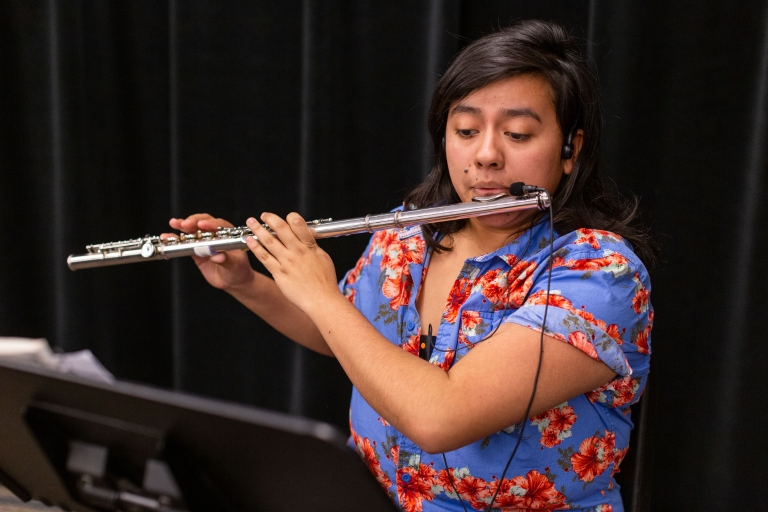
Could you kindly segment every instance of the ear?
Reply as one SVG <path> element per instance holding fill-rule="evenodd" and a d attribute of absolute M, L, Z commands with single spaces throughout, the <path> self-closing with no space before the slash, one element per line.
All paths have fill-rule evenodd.
<path fill-rule="evenodd" d="M 583 144 L 584 132 L 582 129 L 578 129 L 574 135 L 572 139 L 573 150 L 572 157 L 566 160 L 562 160 L 563 166 L 563 173 L 567 175 L 571 173 L 573 169 L 574 164 L 580 152 L 581 148 Z"/>

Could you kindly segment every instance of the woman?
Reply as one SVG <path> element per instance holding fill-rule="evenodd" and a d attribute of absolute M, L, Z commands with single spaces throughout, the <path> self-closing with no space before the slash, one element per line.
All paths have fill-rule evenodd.
<path fill-rule="evenodd" d="M 316 244 L 303 219 L 293 212 L 285 220 L 266 212 L 260 218 L 277 233 L 272 237 L 253 217 L 246 222 L 260 241 L 249 240 L 248 246 L 274 279 L 252 271 L 244 254 L 233 252 L 195 260 L 209 283 L 228 292 L 286 336 L 311 349 L 336 357 L 355 386 L 350 410 L 351 442 L 402 510 L 543 509 L 623 510 L 613 477 L 626 453 L 631 426 L 629 406 L 639 398 L 648 375 L 652 310 L 649 301 L 650 281 L 641 257 L 652 264 L 655 248 L 633 219 L 636 205 L 624 205 L 604 192 L 598 166 L 600 123 L 596 86 L 579 47 L 561 26 L 542 22 L 522 22 L 476 41 L 463 50 L 437 85 L 428 119 L 437 159 L 430 175 L 405 201 L 418 207 L 466 201 L 507 191 L 511 183 L 522 182 L 546 189 L 553 197 L 555 234 L 550 236 L 548 217 L 529 211 L 486 216 L 410 230 L 376 232 L 358 264 L 337 287 L 332 260 Z M 182 231 L 212 230 L 226 221 L 201 214 L 171 221 L 171 226 Z"/>

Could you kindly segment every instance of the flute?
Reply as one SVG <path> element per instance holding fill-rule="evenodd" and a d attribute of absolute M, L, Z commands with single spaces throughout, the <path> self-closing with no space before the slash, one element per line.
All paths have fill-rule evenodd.
<path fill-rule="evenodd" d="M 503 194 L 487 197 L 474 197 L 472 202 L 410 210 L 406 210 L 336 221 L 329 218 L 310 221 L 307 224 L 315 239 L 343 236 L 392 228 L 402 228 L 529 209 L 545 210 L 550 206 L 551 198 L 545 190 L 522 193 L 519 197 Z M 71 255 L 66 259 L 69 269 L 74 270 L 172 258 L 195 255 L 202 256 L 211 256 L 220 252 L 248 248 L 245 241 L 248 236 L 256 238 L 248 227 L 219 228 L 216 232 L 201 232 L 168 237 L 151 236 L 116 242 L 88 245 L 85 254 Z"/>

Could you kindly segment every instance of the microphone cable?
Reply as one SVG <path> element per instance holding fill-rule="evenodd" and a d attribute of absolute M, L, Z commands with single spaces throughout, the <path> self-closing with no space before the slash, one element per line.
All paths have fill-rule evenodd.
<path fill-rule="evenodd" d="M 554 223 L 552 205 L 550 201 L 549 212 L 549 251 L 547 284 L 545 300 L 545 306 L 540 334 L 538 361 L 531 394 L 523 418 L 520 423 L 521 426 L 517 440 L 498 481 L 497 487 L 485 512 L 490 512 L 501 488 L 504 478 L 521 442 L 536 393 L 539 379 L 543 355 L 543 342 L 549 305 L 554 249 Z M 526 193 L 546 191 L 542 188 L 528 185 L 517 181 L 510 186 L 510 195 L 520 196 Z M 452 487 L 462 505 L 463 510 L 467 512 L 464 500 L 457 489 L 444 452 L 442 456 L 448 477 Z M 501 324 L 501 321 L 498 327 L 485 339 L 493 335 Z"/>

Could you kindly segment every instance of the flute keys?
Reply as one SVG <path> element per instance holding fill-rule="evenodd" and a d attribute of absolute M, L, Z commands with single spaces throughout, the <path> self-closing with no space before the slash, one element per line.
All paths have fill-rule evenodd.
<path fill-rule="evenodd" d="M 141 256 L 145 258 L 149 258 L 155 255 L 155 246 L 149 239 L 141 246 Z"/>

